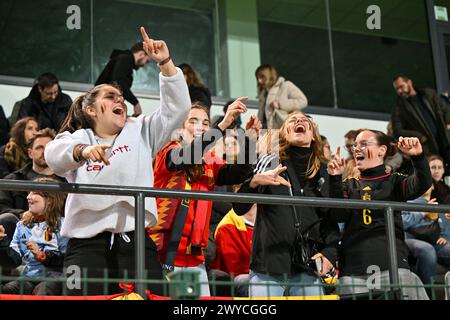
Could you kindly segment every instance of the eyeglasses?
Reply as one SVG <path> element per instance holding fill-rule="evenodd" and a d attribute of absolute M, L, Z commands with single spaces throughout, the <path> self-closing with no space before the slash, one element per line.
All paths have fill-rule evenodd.
<path fill-rule="evenodd" d="M 361 141 L 363 142 L 351 144 L 350 146 L 350 148 L 353 153 L 357 147 L 360 150 L 365 150 L 368 146 L 369 145 L 377 144 L 377 142 L 373 141 Z"/>

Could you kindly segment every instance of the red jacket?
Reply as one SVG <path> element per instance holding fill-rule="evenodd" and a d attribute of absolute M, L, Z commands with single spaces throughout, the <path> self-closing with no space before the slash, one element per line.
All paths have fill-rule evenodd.
<path fill-rule="evenodd" d="M 234 275 L 245 274 L 249 274 L 249 267 L 252 245 L 253 227 L 245 224 L 244 218 L 238 215 L 231 209 L 224 217 L 218 225 L 215 233 L 216 253 L 216 259 L 213 266 L 215 268 Z"/>
<path fill-rule="evenodd" d="M 174 265 L 180 267 L 188 267 L 197 266 L 205 261 L 203 250 L 206 246 L 209 233 L 209 224 L 212 205 L 212 201 L 202 200 L 190 200 L 190 204 L 188 213 L 176 256 Z M 147 229 L 148 234 L 153 240 L 157 246 L 161 261 L 164 262 L 168 243 L 170 239 L 172 229 L 180 203 L 180 199 L 157 198 L 158 218 L 158 222 L 156 226 Z M 159 152 L 155 159 L 154 168 L 154 188 L 166 188 L 184 190 L 186 187 L 186 176 L 184 171 L 170 172 L 166 166 L 166 158 L 168 151 L 180 145 L 178 142 L 171 142 Z M 224 161 L 214 156 L 210 151 L 204 158 L 208 158 L 207 164 L 203 164 L 203 175 L 195 182 L 191 186 L 191 190 L 204 191 L 213 191 L 215 188 L 217 175 L 220 169 L 224 164 Z M 201 255 L 190 255 L 190 245 L 193 238 L 195 233 L 200 236 L 202 251 Z"/>

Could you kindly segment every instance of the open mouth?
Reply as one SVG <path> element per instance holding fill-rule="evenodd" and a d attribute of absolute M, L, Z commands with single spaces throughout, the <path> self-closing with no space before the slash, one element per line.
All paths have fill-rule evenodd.
<path fill-rule="evenodd" d="M 357 161 L 363 161 L 365 159 L 364 155 L 358 154 L 360 155 L 355 155 L 356 162 Z"/>
<path fill-rule="evenodd" d="M 125 111 L 124 107 L 122 106 L 116 106 L 118 107 L 114 107 L 112 111 L 115 114 L 120 116 L 124 115 Z"/>
<path fill-rule="evenodd" d="M 296 125 L 294 129 L 294 132 L 297 133 L 305 133 L 306 131 L 306 127 L 302 125 Z"/>

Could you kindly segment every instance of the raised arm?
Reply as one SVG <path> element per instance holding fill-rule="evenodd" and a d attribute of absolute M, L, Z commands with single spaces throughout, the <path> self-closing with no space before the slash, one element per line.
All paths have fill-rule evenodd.
<path fill-rule="evenodd" d="M 431 186 L 433 182 L 428 162 L 423 153 L 421 144 L 418 138 L 412 137 L 399 137 L 398 148 L 405 154 L 410 156 L 413 164 L 414 170 L 413 174 L 407 177 L 403 177 L 397 180 L 398 186 L 396 186 L 395 190 L 399 191 L 398 197 L 400 201 L 404 201 L 416 199 L 425 193 Z"/>
<path fill-rule="evenodd" d="M 191 107 L 191 103 L 188 88 L 183 74 L 181 70 L 175 66 L 170 56 L 169 50 L 165 42 L 161 40 L 156 40 L 149 38 L 144 28 L 141 26 L 141 32 L 143 39 L 143 46 L 148 56 L 158 64 L 161 72 L 159 76 L 160 84 L 160 108 L 151 115 L 143 118 L 144 129 L 148 134 L 146 138 L 152 150 L 153 158 L 161 147 L 169 141 L 174 131 L 182 127 L 183 122 L 187 117 Z"/>
<path fill-rule="evenodd" d="M 342 180 L 342 175 L 344 171 L 345 167 L 345 159 L 340 156 L 340 147 L 338 147 L 336 151 L 335 155 L 332 160 L 328 163 L 327 167 L 327 171 L 330 177 L 329 182 L 329 196 L 332 198 L 345 198 L 345 189 L 344 191 L 345 184 Z M 330 216 L 333 221 L 340 222 L 346 222 L 351 215 L 351 211 L 349 209 L 341 208 L 332 208 L 331 211 Z"/>
<path fill-rule="evenodd" d="M 225 138 L 225 131 L 234 121 L 239 115 L 246 112 L 247 108 L 243 102 L 248 98 L 246 97 L 240 97 L 233 102 L 229 107 L 222 121 L 215 127 L 211 128 L 200 136 L 196 137 L 191 143 L 171 149 L 167 154 L 166 159 L 166 166 L 169 171 L 177 171 L 182 170 L 194 164 L 201 164 L 204 154 L 210 150 L 220 138 Z"/>

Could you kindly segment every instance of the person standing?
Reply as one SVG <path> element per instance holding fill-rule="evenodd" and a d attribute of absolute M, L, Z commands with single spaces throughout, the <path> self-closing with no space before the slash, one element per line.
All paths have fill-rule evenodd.
<path fill-rule="evenodd" d="M 306 107 L 309 102 L 303 92 L 293 83 L 278 75 L 277 71 L 273 65 L 263 64 L 256 69 L 255 74 L 257 82 L 257 88 L 259 104 L 258 117 L 263 124 L 263 128 L 274 129 L 279 129 L 283 124 L 289 114 L 295 111 L 299 111 Z"/>
<path fill-rule="evenodd" d="M 109 61 L 99 76 L 95 83 L 96 86 L 102 84 L 110 84 L 114 83 L 118 84 L 123 92 L 124 99 L 134 106 L 134 112 L 132 116 L 137 117 L 142 113 L 142 108 L 136 96 L 132 93 L 131 88 L 133 81 L 133 71 L 145 66 L 151 59 L 145 52 L 142 42 L 138 42 L 132 46 L 130 50 L 120 50 L 116 49 L 112 51 Z"/>
<path fill-rule="evenodd" d="M 161 89 L 161 107 L 149 116 L 127 117 L 127 108 L 120 90 L 112 85 L 104 84 L 95 87 L 75 100 L 60 134 L 46 146 L 45 157 L 49 166 L 56 174 L 66 177 L 69 183 L 79 183 L 113 185 L 131 185 L 141 187 L 153 187 L 153 175 L 152 160 L 163 145 L 168 142 L 171 134 L 181 126 L 190 109 L 190 100 L 187 86 L 181 70 L 176 67 L 170 58 L 169 49 L 164 41 L 150 39 L 143 28 L 141 28 L 146 52 L 151 59 L 158 63 L 161 72 L 159 78 Z M 133 197 L 104 195 L 69 194 L 65 211 L 66 219 L 62 227 L 61 234 L 69 239 L 64 266 L 78 265 L 81 269 L 86 268 L 88 277 L 97 278 L 104 276 L 104 269 L 108 269 L 110 278 L 122 277 L 128 269 L 128 279 L 133 279 L 135 275 L 135 204 Z M 155 244 L 150 237 L 146 237 L 146 255 L 144 259 L 149 279 L 162 280 L 162 272 L 157 253 Z M 145 202 L 145 227 L 154 226 L 157 222 L 157 210 L 155 198 L 146 197 Z M 103 284 L 89 284 L 87 289 L 89 294 L 103 294 Z M 69 295 L 78 295 L 83 293 L 83 288 L 69 289 Z M 153 293 L 163 294 L 159 284 L 151 284 Z M 111 288 L 116 294 L 122 290 L 114 283 Z"/>
<path fill-rule="evenodd" d="M 446 134 L 447 126 L 444 113 L 446 108 L 442 101 L 433 89 L 427 88 L 416 88 L 411 79 L 404 75 L 396 75 L 393 80 L 393 86 L 398 96 L 396 105 L 393 110 L 391 116 L 394 138 L 398 139 L 400 136 L 407 137 L 414 137 L 418 138 L 422 146 L 425 155 L 434 154 L 441 155 L 444 160 L 447 167 L 450 163 L 450 144 Z"/>

